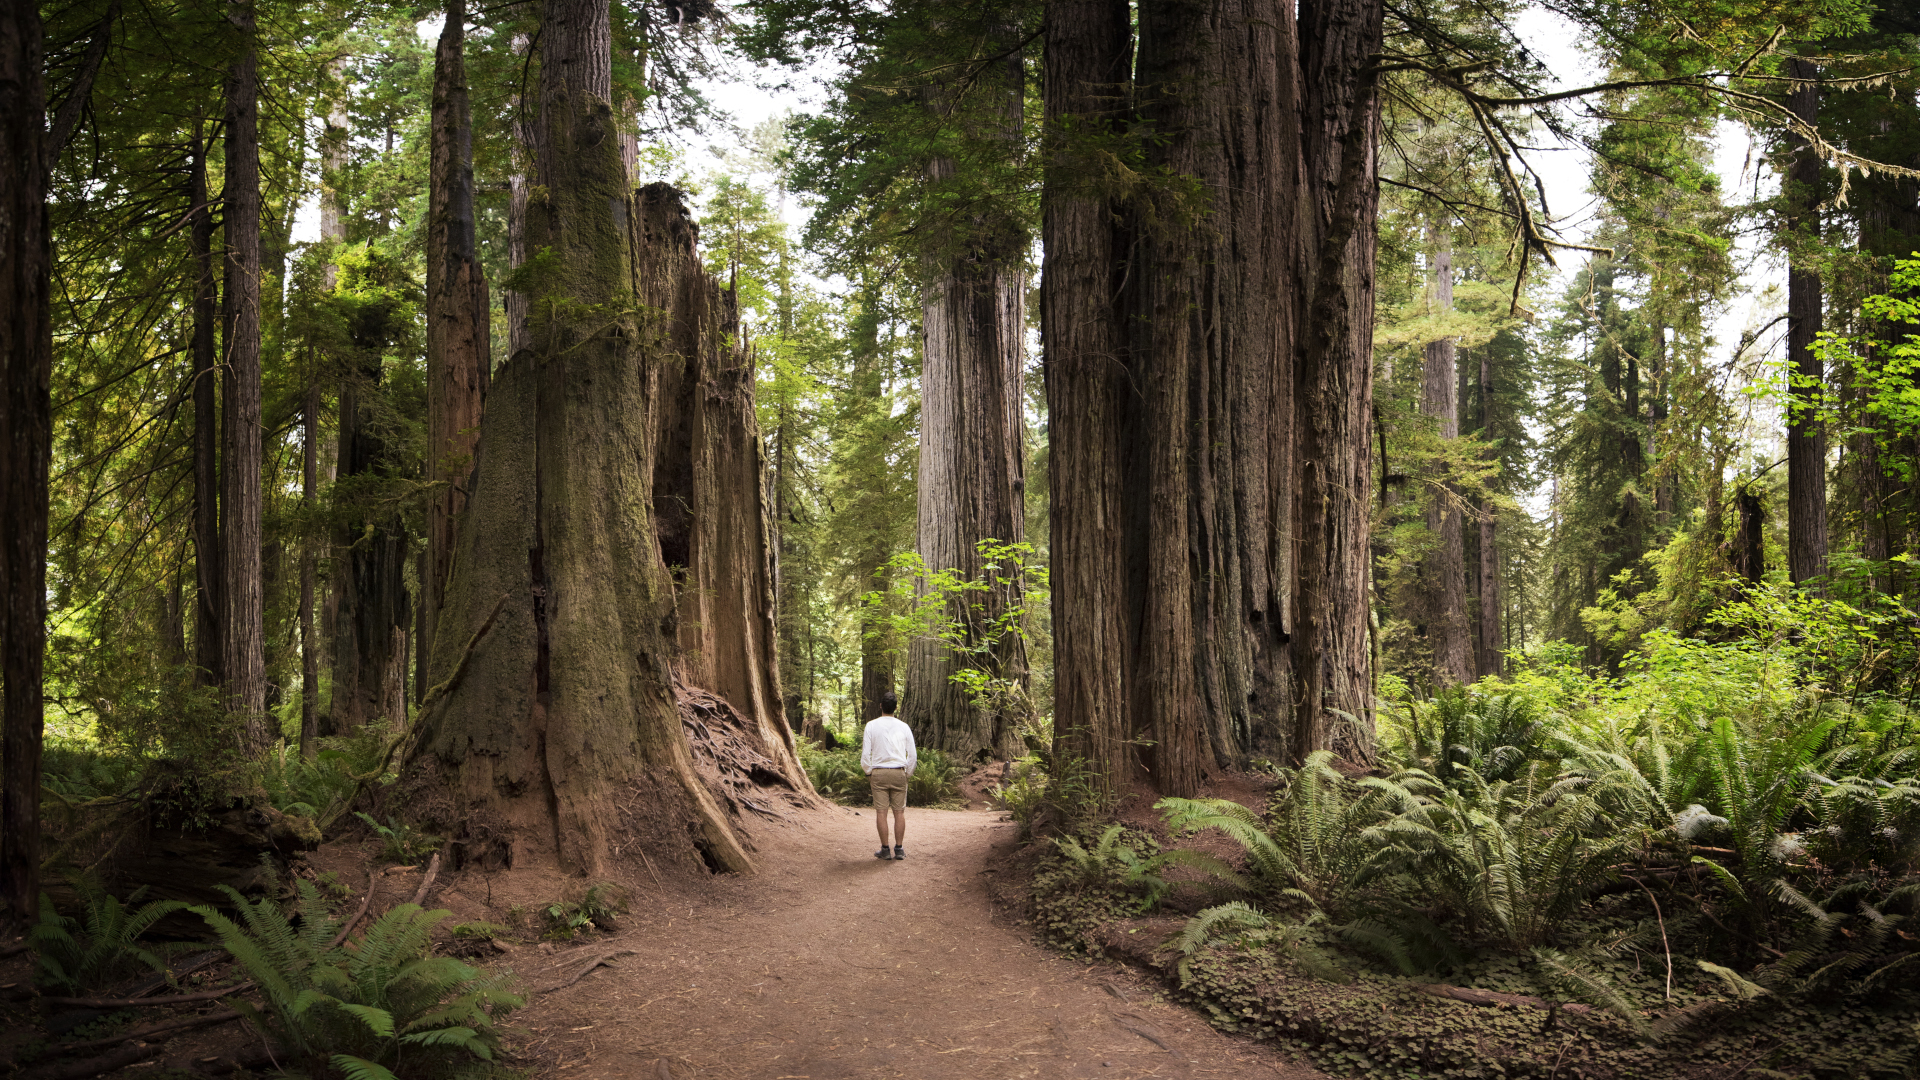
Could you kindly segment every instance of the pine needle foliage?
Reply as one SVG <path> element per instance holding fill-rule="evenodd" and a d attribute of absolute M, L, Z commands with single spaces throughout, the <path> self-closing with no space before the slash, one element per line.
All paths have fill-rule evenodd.
<path fill-rule="evenodd" d="M 181 902 L 163 900 L 140 904 L 147 890 L 144 886 L 122 903 L 90 876 L 70 879 L 82 901 L 78 918 L 61 915 L 45 892 L 40 896 L 40 920 L 28 933 L 28 943 L 35 957 L 36 981 L 43 987 L 75 995 L 126 977 L 143 968 L 162 973 L 167 972 L 167 957 L 185 946 L 143 942 L 141 938 L 159 920 L 188 906 Z"/>
<path fill-rule="evenodd" d="M 412 904 L 399 905 L 374 922 L 359 941 L 343 946 L 331 945 L 339 927 L 312 884 L 299 880 L 294 920 L 271 899 L 249 900 L 228 888 L 240 921 L 208 907 L 194 908 L 260 989 L 265 1000 L 259 1007 L 240 1000 L 234 1003 L 294 1068 L 314 1077 L 371 1080 L 489 1076 L 500 1046 L 496 1022 L 523 1003 L 503 976 L 489 975 L 454 958 L 429 955 L 430 933 L 450 912 L 427 912 Z"/>

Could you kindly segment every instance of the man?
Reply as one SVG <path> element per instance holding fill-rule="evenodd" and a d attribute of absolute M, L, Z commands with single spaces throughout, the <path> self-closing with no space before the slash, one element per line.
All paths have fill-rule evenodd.
<path fill-rule="evenodd" d="M 890 690 L 882 693 L 880 699 L 883 714 L 869 722 L 865 728 L 861 765 L 869 779 L 874 801 L 876 825 L 881 845 L 875 857 L 885 860 L 904 860 L 905 809 L 908 780 L 917 765 L 917 753 L 911 728 L 892 714 L 898 704 L 896 694 Z M 893 844 L 889 849 L 888 810 L 892 812 Z"/>

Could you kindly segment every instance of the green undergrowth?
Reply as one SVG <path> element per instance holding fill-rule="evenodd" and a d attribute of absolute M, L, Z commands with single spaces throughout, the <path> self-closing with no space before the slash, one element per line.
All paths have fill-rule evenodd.
<path fill-rule="evenodd" d="M 1045 939 L 1075 952 L 1112 956 L 1149 968 L 1220 1027 L 1294 1044 L 1330 1072 L 1367 1076 L 1890 1077 L 1920 1075 L 1920 715 L 1896 696 L 1830 692 L 1817 671 L 1781 649 L 1685 641 L 1656 633 L 1624 676 L 1613 680 L 1555 667 L 1383 710 L 1380 762 L 1369 775 L 1348 779 L 1324 753 L 1276 773 L 1276 790 L 1261 808 L 1208 799 L 1162 799 L 1154 829 L 1085 824 L 1051 840 L 1032 884 L 1035 925 Z M 1504 1004 L 1468 1004 L 1445 996 L 1463 988 L 1521 997 Z M 1214 865 L 1192 842 L 1204 833 L 1210 851 L 1232 850 L 1231 865 Z"/>
<path fill-rule="evenodd" d="M 871 788 L 860 764 L 860 751 L 857 747 L 824 751 L 804 739 L 798 742 L 799 758 L 817 792 L 844 805 L 872 806 Z M 957 800 L 958 783 L 964 772 L 944 751 L 923 748 L 918 750 L 918 765 L 909 780 L 907 802 L 913 806 L 934 807 Z"/>

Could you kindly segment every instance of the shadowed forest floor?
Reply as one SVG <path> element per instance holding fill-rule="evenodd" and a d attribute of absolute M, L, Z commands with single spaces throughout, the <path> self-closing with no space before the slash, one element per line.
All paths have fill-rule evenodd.
<path fill-rule="evenodd" d="M 549 952 L 521 950 L 511 963 L 532 991 L 563 984 L 595 957 L 631 948 L 572 985 L 539 995 L 511 1021 L 534 1035 L 522 1051 L 537 1059 L 539 1074 L 575 1080 L 733 1078 L 744 1080 L 833 1080 L 907 1076 L 922 1080 L 1060 1077 L 1306 1080 L 1324 1075 L 1268 1047 L 1219 1033 L 1186 1009 L 1154 1001 L 1147 985 L 1121 969 L 1064 958 L 1039 947 L 1010 915 L 995 913 L 985 882 L 997 847 L 1012 845 L 1015 828 L 993 813 L 910 809 L 905 863 L 877 861 L 871 810 L 834 809 L 797 815 L 789 826 L 760 833 L 760 875 L 716 880 L 706 899 L 672 900 L 638 891 L 620 932 Z"/>

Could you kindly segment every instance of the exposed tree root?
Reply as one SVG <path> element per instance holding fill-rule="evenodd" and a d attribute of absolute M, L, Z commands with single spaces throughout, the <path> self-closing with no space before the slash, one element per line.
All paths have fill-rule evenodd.
<path fill-rule="evenodd" d="M 595 957 L 582 967 L 570 978 L 563 982 L 539 991 L 541 993 L 552 993 L 571 986 L 578 982 L 593 970 L 603 965 L 610 965 L 610 961 L 619 957 L 637 954 L 639 950 L 630 947 L 612 950 Z"/>

